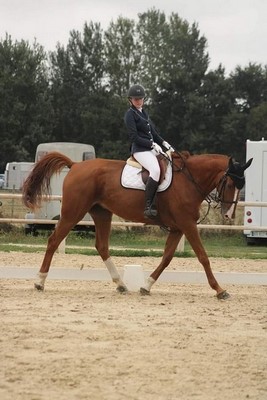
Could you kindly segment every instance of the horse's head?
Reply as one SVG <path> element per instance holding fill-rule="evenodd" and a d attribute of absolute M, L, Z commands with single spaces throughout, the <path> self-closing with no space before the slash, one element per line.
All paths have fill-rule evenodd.
<path fill-rule="evenodd" d="M 217 188 L 218 192 L 218 196 L 221 204 L 221 211 L 223 216 L 228 219 L 234 219 L 236 207 L 238 202 L 239 192 L 243 187 L 245 183 L 245 177 L 244 172 L 251 164 L 253 159 L 252 158 L 246 162 L 246 164 L 242 165 L 231 157 L 229 159 L 228 168 L 225 172 L 221 179 Z"/>

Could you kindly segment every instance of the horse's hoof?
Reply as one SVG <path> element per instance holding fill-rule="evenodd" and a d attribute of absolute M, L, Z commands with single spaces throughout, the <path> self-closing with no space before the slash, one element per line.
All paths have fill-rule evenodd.
<path fill-rule="evenodd" d="M 116 289 L 117 292 L 122 294 L 126 294 L 128 291 L 127 287 L 123 286 L 118 286 Z"/>
<path fill-rule="evenodd" d="M 142 287 L 140 289 L 140 294 L 143 295 L 150 295 L 150 291 Z"/>
<path fill-rule="evenodd" d="M 34 287 L 35 289 L 39 291 L 44 291 L 44 286 L 36 283 L 35 282 Z"/>
<path fill-rule="evenodd" d="M 226 291 L 224 291 L 218 294 L 217 295 L 217 299 L 221 300 L 225 300 L 230 298 L 230 294 Z"/>

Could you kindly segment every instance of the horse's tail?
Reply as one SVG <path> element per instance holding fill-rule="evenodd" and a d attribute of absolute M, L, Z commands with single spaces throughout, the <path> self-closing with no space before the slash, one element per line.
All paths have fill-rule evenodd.
<path fill-rule="evenodd" d="M 40 207 L 42 200 L 43 196 L 47 196 L 51 195 L 50 180 L 52 176 L 56 173 L 58 173 L 65 167 L 71 168 L 74 163 L 71 159 L 64 155 L 58 152 L 51 152 L 41 158 L 41 160 L 37 162 L 27 178 L 24 183 L 22 189 L 22 201 L 25 206 L 33 210 Z"/>

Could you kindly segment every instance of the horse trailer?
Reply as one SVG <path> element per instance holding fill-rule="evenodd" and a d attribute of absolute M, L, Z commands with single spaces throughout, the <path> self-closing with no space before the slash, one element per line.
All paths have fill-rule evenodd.
<path fill-rule="evenodd" d="M 33 167 L 34 163 L 32 162 L 10 162 L 6 164 L 5 171 L 5 182 L 4 187 L 7 189 L 17 190 L 21 190 L 23 184 L 30 172 Z"/>
<path fill-rule="evenodd" d="M 264 138 L 260 141 L 253 141 L 247 140 L 246 145 L 246 156 L 247 160 L 253 157 L 253 162 L 246 172 L 245 198 L 245 202 L 267 202 L 267 142 Z M 246 236 L 247 242 L 252 244 L 258 241 L 262 241 L 267 239 L 267 207 L 262 206 L 245 206 L 244 215 L 244 225 L 247 227 L 244 231 L 244 235 Z M 248 229 L 254 227 L 266 227 L 266 231 Z"/>
<path fill-rule="evenodd" d="M 49 152 L 55 151 L 67 156 L 74 162 L 78 162 L 95 158 L 95 151 L 94 146 L 87 144 L 64 142 L 53 142 L 49 143 L 42 143 L 37 146 L 35 157 L 35 162 L 37 162 Z M 44 201 L 39 209 L 34 213 L 27 213 L 25 218 L 29 219 L 54 220 L 59 220 L 61 211 L 61 202 L 58 200 L 52 200 L 48 201 Z M 68 167 L 64 167 L 62 171 L 58 174 L 53 175 L 50 182 L 51 192 L 51 196 L 56 195 L 62 195 L 63 181 L 69 171 Z M 35 234 L 38 230 L 53 229 L 54 225 L 48 222 L 47 224 L 27 224 L 25 228 L 25 233 L 31 233 Z M 78 230 L 94 231 L 94 225 L 90 224 L 86 225 L 78 225 L 73 229 Z M 82 221 L 92 222 L 92 218 L 88 212 Z"/>

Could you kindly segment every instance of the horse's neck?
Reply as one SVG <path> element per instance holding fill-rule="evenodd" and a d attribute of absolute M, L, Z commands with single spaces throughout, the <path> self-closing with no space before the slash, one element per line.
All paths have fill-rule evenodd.
<path fill-rule="evenodd" d="M 208 195 L 213 189 L 215 189 L 227 167 L 227 157 L 223 156 L 216 155 L 212 156 L 207 155 L 205 156 L 196 156 L 188 166 L 193 178 L 201 190 L 204 196 Z"/>

